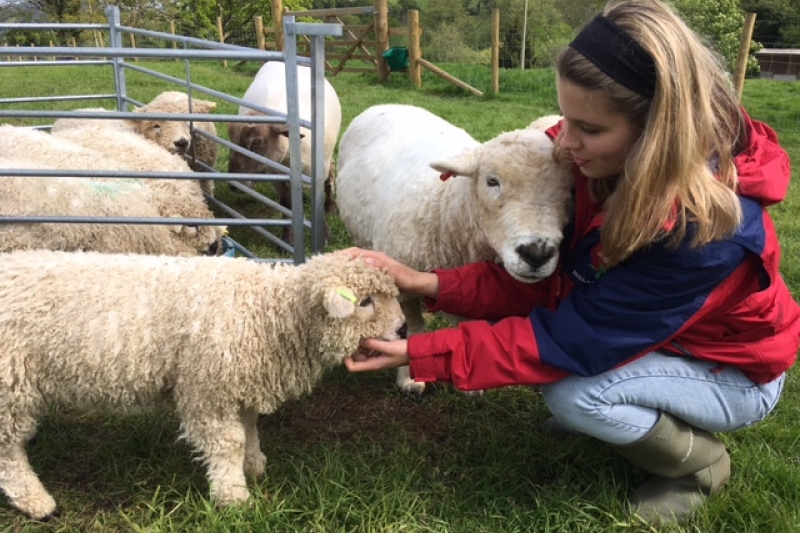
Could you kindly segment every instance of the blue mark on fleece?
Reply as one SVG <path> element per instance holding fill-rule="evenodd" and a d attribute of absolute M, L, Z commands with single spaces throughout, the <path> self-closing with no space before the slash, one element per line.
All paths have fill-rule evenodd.
<path fill-rule="evenodd" d="M 141 188 L 141 181 L 137 179 L 120 179 L 108 182 L 94 181 L 88 182 L 87 186 L 97 192 L 111 196 L 115 196 L 120 193 L 129 191 L 135 188 Z"/>

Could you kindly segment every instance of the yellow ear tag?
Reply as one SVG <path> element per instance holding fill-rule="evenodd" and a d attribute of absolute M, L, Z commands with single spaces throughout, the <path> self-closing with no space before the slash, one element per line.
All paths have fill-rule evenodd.
<path fill-rule="evenodd" d="M 343 287 L 339 287 L 335 289 L 337 293 L 344 298 L 350 301 L 354 304 L 357 303 L 357 298 L 352 291 Z"/>

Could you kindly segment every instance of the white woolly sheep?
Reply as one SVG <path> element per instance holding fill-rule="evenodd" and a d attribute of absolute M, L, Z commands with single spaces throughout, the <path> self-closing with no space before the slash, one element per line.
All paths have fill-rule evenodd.
<path fill-rule="evenodd" d="M 511 275 L 524 282 L 535 282 L 551 274 L 558 263 L 560 245 L 570 210 L 573 179 L 569 170 L 552 160 L 552 142 L 541 132 L 530 129 L 505 133 L 481 145 L 463 130 L 420 107 L 390 104 L 371 107 L 356 117 L 344 132 L 339 145 L 337 183 L 337 203 L 342 222 L 357 246 L 381 251 L 418 270 L 455 267 L 473 262 L 499 259 Z M 418 299 L 400 299 L 412 334 L 423 331 L 425 327 Z M 424 384 L 411 381 L 407 367 L 398 371 L 397 384 L 406 394 L 418 395 L 424 391 Z"/>
<path fill-rule="evenodd" d="M 231 142 L 254 153 L 289 167 L 290 159 L 287 123 L 241 123 L 229 122 L 227 126 Z M 242 100 L 285 114 L 287 113 L 286 76 L 285 62 L 271 61 L 264 64 L 243 96 Z M 341 106 L 335 90 L 326 79 L 324 83 L 324 139 L 325 211 L 330 212 L 335 206 L 333 195 L 333 155 L 341 125 Z M 312 108 L 311 91 L 311 68 L 299 64 L 298 69 L 299 113 L 301 119 L 310 121 Z M 231 150 L 228 171 L 234 173 L 276 173 L 276 171 L 244 154 Z M 301 143 L 302 172 L 308 176 L 311 172 L 311 137 L 309 128 L 301 127 Z M 279 205 L 291 210 L 291 196 L 288 182 L 273 182 L 279 198 Z M 263 114 L 241 105 L 238 114 L 258 116 Z M 291 226 L 284 228 L 283 239 L 291 240 Z"/>
<path fill-rule="evenodd" d="M 219 253 L 221 233 L 211 233 L 177 225 L 146 225 L 94 223 L 25 223 L 0 223 L 0 252 L 28 249 L 44 249 L 68 251 L 91 250 L 105 252 L 180 255 L 213 255 Z M 4 216 L 74 216 L 97 217 L 138 217 L 157 218 L 161 216 L 154 201 L 155 192 L 140 180 L 118 180 L 105 182 L 81 178 L 24 177 L 0 176 L 0 212 Z M 0 159 L 0 169 L 42 169 L 40 164 L 18 159 Z"/>
<path fill-rule="evenodd" d="M 211 139 L 193 135 L 190 122 L 186 121 L 142 118 L 144 119 L 102 119 L 62 118 L 55 121 L 51 129 L 51 134 L 73 128 L 99 127 L 106 131 L 133 131 L 162 147 L 172 153 L 189 159 L 189 166 L 196 171 L 204 171 L 203 166 L 192 162 L 191 155 L 197 161 L 212 168 L 216 165 L 219 145 Z M 165 91 L 143 106 L 133 110 L 138 113 L 172 113 L 187 114 L 191 113 L 210 114 L 216 107 L 216 102 L 192 98 L 187 93 L 176 91 Z M 216 136 L 216 126 L 214 122 L 192 122 L 195 128 Z M 80 111 L 109 111 L 103 108 L 85 108 Z"/>
<path fill-rule="evenodd" d="M 0 127 L 0 158 L 19 159 L 21 155 L 25 161 L 37 164 L 39 168 L 52 170 L 161 172 L 192 173 L 185 161 L 133 132 L 117 131 L 113 134 L 114 144 L 108 142 L 108 136 L 96 136 L 97 130 L 90 126 L 69 128 L 50 134 L 42 131 L 5 125 Z M 173 217 L 213 219 L 214 215 L 207 203 L 197 180 L 183 179 L 144 179 L 145 183 L 154 191 L 153 202 L 162 217 Z M 184 227 L 180 230 L 193 240 L 198 239 L 202 242 L 214 242 L 220 238 L 225 228 L 221 226 L 204 226 Z M 94 180 L 113 182 L 119 179 L 98 177 Z"/>
<path fill-rule="evenodd" d="M 0 487 L 15 507 L 36 519 L 46 519 L 56 512 L 56 504 L 29 464 L 24 445 L 36 432 L 37 422 L 52 404 L 93 411 L 138 412 L 165 400 L 173 403 L 181 421 L 181 435 L 205 463 L 211 498 L 220 505 L 244 502 L 250 497 L 244 474 L 263 475 L 267 459 L 260 449 L 256 424 L 258 415 L 272 413 L 285 401 L 310 392 L 326 371 L 356 351 L 361 337 L 396 339 L 403 335 L 404 321 L 392 277 L 341 252 L 317 256 L 298 266 L 219 257 L 180 257 L 56 252 L 38 250 L 0 254 L 0 335 L 5 340 L 0 362 L 4 377 L 0 381 Z"/>

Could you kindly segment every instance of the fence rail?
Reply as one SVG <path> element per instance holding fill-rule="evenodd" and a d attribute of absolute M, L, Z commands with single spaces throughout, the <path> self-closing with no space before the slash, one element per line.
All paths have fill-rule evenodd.
<path fill-rule="evenodd" d="M 320 252 L 324 247 L 324 168 L 322 143 L 324 132 L 322 98 L 314 102 L 311 120 L 302 120 L 299 115 L 297 64 L 309 65 L 312 72 L 312 87 L 322 87 L 324 82 L 324 50 L 326 37 L 342 35 L 340 25 L 299 23 L 292 17 L 284 18 L 285 34 L 290 47 L 300 37 L 308 39 L 313 53 L 309 58 L 300 57 L 293 51 L 267 51 L 120 25 L 118 7 L 111 6 L 105 10 L 109 24 L 0 24 L 0 30 L 80 30 L 103 31 L 109 35 L 109 47 L 0 47 L 0 68 L 97 65 L 109 67 L 114 85 L 114 94 L 69 94 L 0 99 L 0 117 L 23 120 L 67 118 L 180 120 L 201 122 L 287 122 L 292 153 L 290 168 L 262 158 L 258 159 L 274 170 L 273 174 L 228 174 L 209 168 L 207 173 L 123 172 L 100 172 L 3 169 L 3 175 L 35 177 L 55 176 L 76 178 L 89 177 L 148 179 L 209 179 L 231 183 L 257 201 L 290 217 L 290 219 L 268 218 L 250 219 L 211 195 L 206 194 L 207 202 L 227 214 L 229 218 L 199 219 L 175 218 L 151 219 L 125 219 L 102 217 L 0 217 L 0 223 L 88 223 L 114 223 L 246 226 L 270 243 L 290 254 L 295 263 L 304 262 L 306 253 L 305 236 L 310 235 L 310 253 Z M 246 102 L 241 99 L 195 82 L 191 78 L 190 62 L 201 60 L 226 61 L 282 61 L 286 63 L 287 112 L 283 113 Z M 168 83 L 186 91 L 189 96 L 201 94 L 261 112 L 264 116 L 250 116 L 194 113 L 184 114 L 131 112 L 127 108 L 141 106 L 143 102 L 128 93 L 125 71 L 134 71 Z M 293 210 L 288 211 L 273 201 L 241 183 L 243 181 L 288 181 L 291 185 Z M 20 104 L 38 104 L 42 107 L 59 102 L 80 101 L 114 100 L 115 111 L 99 112 L 46 109 L 19 109 Z M 185 80 L 131 62 L 143 58 L 183 61 L 187 64 Z M 312 140 L 312 174 L 303 175 L 299 146 L 300 126 L 310 128 Z M 181 44 L 182 48 L 139 48 L 123 46 L 123 35 L 136 35 Z M 229 150 L 245 150 L 217 136 L 195 129 L 194 134 L 204 137 Z M 286 243 L 266 228 L 282 228 L 291 225 L 294 231 L 294 242 Z M 244 256 L 271 261 L 287 261 L 280 257 L 259 257 L 242 244 L 234 241 L 233 245 Z M 312 207 L 307 218 L 303 206 L 303 185 L 311 185 Z M 12 61 L 33 56 L 34 61 Z"/>

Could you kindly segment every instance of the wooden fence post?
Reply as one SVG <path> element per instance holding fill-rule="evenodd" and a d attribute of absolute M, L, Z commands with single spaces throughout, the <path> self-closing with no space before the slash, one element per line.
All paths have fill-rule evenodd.
<path fill-rule="evenodd" d="M 216 20 L 216 24 L 218 33 L 219 42 L 224 45 L 225 39 L 223 28 L 222 17 L 218 16 Z M 223 67 L 228 67 L 228 61 L 223 59 Z"/>
<path fill-rule="evenodd" d="M 413 85 L 420 88 L 422 84 L 421 71 L 421 67 L 418 61 L 421 56 L 419 17 L 419 10 L 410 10 L 408 13 L 408 27 L 409 33 L 408 37 L 409 51 L 409 69 L 410 79 Z"/>
<path fill-rule="evenodd" d="M 277 51 L 283 51 L 284 49 L 283 17 L 283 11 L 282 0 L 271 0 L 271 6 L 274 28 L 275 43 Z"/>
<path fill-rule="evenodd" d="M 256 34 L 257 46 L 259 50 L 266 50 L 263 19 L 261 16 L 255 16 L 254 21 Z"/>
<path fill-rule="evenodd" d="M 383 82 L 388 80 L 390 73 L 389 67 L 383 55 L 389 48 L 388 11 L 387 0 L 375 0 L 375 24 L 376 50 L 378 62 L 378 69 L 379 81 Z"/>
<path fill-rule="evenodd" d="M 743 31 L 740 40 L 740 44 L 734 74 L 734 87 L 738 98 L 741 99 L 749 54 L 750 44 L 754 28 L 756 17 L 756 13 L 746 13 L 744 23 Z"/>
<path fill-rule="evenodd" d="M 135 35 L 132 32 L 129 36 L 130 40 L 130 47 L 133 49 L 137 48 L 136 47 Z M 134 57 L 132 58 L 133 62 L 137 62 L 139 58 Z"/>
<path fill-rule="evenodd" d="M 500 40 L 500 13 L 499 8 L 494 8 L 492 14 L 492 34 L 491 57 L 491 89 L 494 94 L 499 94 L 499 75 L 500 71 L 499 64 Z"/>
<path fill-rule="evenodd" d="M 174 20 L 170 20 L 169 24 L 169 28 L 170 32 L 173 36 L 176 35 L 176 26 Z M 178 45 L 177 41 L 173 41 L 172 44 L 172 48 L 177 50 L 178 46 Z"/>

